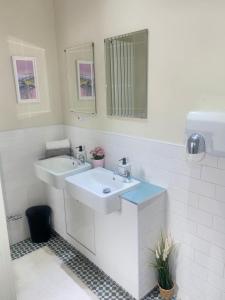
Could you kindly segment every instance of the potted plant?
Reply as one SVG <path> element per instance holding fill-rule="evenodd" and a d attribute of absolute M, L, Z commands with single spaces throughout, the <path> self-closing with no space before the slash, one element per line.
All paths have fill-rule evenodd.
<path fill-rule="evenodd" d="M 154 261 L 152 265 L 156 269 L 157 273 L 158 280 L 158 284 L 161 298 L 165 300 L 171 300 L 174 294 L 174 283 L 172 279 L 172 276 L 170 268 L 170 257 L 172 252 L 174 248 L 174 244 L 171 238 L 172 237 L 162 235 L 161 233 L 161 237 L 155 250 L 153 250 L 154 256 L 155 256 Z"/>
<path fill-rule="evenodd" d="M 94 168 L 99 167 L 104 167 L 104 160 L 105 154 L 104 149 L 100 147 L 98 147 L 94 148 L 94 149 L 90 151 L 90 153 L 92 156 L 92 163 Z"/>

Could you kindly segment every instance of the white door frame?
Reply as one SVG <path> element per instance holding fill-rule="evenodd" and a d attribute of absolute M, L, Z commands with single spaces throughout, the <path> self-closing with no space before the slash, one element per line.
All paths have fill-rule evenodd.
<path fill-rule="evenodd" d="M 2 187 L 1 172 L 0 174 L 0 299 L 9 300 L 16 300 L 16 294 L 15 290 L 13 273 L 10 252 L 8 234 L 7 227 L 5 210 L 4 201 L 4 196 Z"/>

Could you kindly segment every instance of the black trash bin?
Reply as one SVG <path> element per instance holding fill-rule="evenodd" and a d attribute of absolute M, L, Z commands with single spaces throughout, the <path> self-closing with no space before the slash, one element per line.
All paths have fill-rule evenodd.
<path fill-rule="evenodd" d="M 46 242 L 50 239 L 51 233 L 51 208 L 48 206 L 43 205 L 41 206 L 33 206 L 26 210 L 26 215 L 28 219 L 28 223 L 29 225 L 31 238 L 32 242 L 37 243 Z"/>

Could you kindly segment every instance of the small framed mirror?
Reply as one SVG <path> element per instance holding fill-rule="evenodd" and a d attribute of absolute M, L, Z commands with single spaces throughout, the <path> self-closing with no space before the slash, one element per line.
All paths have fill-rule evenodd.
<path fill-rule="evenodd" d="M 96 104 L 95 81 L 94 54 L 94 43 L 86 43 L 84 44 L 78 44 L 71 48 L 65 49 L 66 63 L 66 70 L 67 92 L 67 96 L 69 100 L 70 104 L 70 110 L 74 112 L 80 113 L 91 114 L 96 114 Z"/>
<path fill-rule="evenodd" d="M 147 118 L 147 99 L 148 65 L 148 29 L 113 37 L 105 39 L 105 57 L 106 77 L 107 99 L 107 114 L 110 116 L 137 118 Z"/>

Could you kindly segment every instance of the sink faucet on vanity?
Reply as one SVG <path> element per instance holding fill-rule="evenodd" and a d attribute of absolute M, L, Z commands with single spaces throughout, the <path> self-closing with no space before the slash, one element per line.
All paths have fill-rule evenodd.
<path fill-rule="evenodd" d="M 77 159 L 80 164 L 85 164 L 85 163 L 87 160 L 87 156 L 85 148 L 85 146 L 80 145 L 77 147 L 73 147 L 72 145 L 71 149 L 71 153 L 72 153 L 74 158 Z"/>
<path fill-rule="evenodd" d="M 124 178 L 124 182 L 128 182 L 127 183 L 131 181 L 131 166 L 129 162 L 128 164 L 128 158 L 124 157 L 119 160 L 120 163 L 115 167 L 114 173 L 113 180 L 115 180 L 115 175 L 118 175 Z"/>

